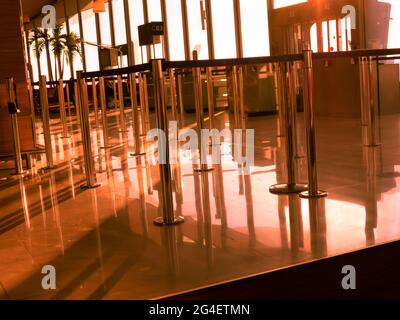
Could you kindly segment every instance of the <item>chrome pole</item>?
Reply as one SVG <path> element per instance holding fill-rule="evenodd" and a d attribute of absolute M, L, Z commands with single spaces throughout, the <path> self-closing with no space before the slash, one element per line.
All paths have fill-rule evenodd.
<path fill-rule="evenodd" d="M 307 186 L 303 184 L 297 184 L 295 174 L 296 162 L 294 144 L 294 137 L 293 118 L 292 114 L 293 110 L 290 106 L 289 92 L 290 82 L 290 67 L 289 63 L 282 62 L 280 67 L 281 71 L 279 80 L 280 84 L 282 96 L 282 108 L 284 109 L 285 121 L 285 127 L 286 131 L 285 135 L 286 139 L 285 145 L 286 149 L 287 177 L 288 182 L 284 184 L 277 184 L 270 187 L 270 192 L 274 194 L 284 194 L 299 193 L 303 191 L 307 190 Z"/>
<path fill-rule="evenodd" d="M 192 69 L 193 76 L 194 94 L 194 98 L 196 114 L 197 129 L 198 137 L 199 158 L 200 166 L 194 171 L 198 172 L 207 171 L 212 171 L 213 169 L 212 167 L 208 167 L 207 161 L 208 149 L 208 143 L 203 146 L 202 141 L 202 130 L 205 129 L 203 109 L 202 83 L 201 80 L 201 68 L 196 67 Z"/>
<path fill-rule="evenodd" d="M 74 82 L 74 86 L 75 102 L 75 108 L 76 112 L 77 122 L 80 126 L 81 122 L 80 124 L 80 115 L 79 117 L 80 111 L 80 104 L 81 106 L 80 97 L 79 90 L 80 90 L 78 85 L 77 82 Z"/>
<path fill-rule="evenodd" d="M 176 121 L 178 121 L 177 112 L 176 90 L 176 82 L 174 70 L 170 69 L 169 71 L 170 87 L 171 102 L 172 118 Z"/>
<path fill-rule="evenodd" d="M 60 116 L 63 128 L 63 138 L 67 138 L 69 137 L 66 120 L 65 100 L 64 94 L 63 81 L 61 78 L 59 81 L 58 87 L 58 91 L 60 110 Z"/>
<path fill-rule="evenodd" d="M 43 130 L 45 143 L 46 159 L 48 168 L 53 168 L 54 164 L 53 163 L 53 154 L 51 138 L 50 127 L 50 121 L 47 90 L 46 80 L 46 76 L 41 76 L 39 84 L 40 86 L 40 98 L 42 113 Z"/>
<path fill-rule="evenodd" d="M 19 113 L 18 107 L 16 101 L 16 92 L 14 91 L 14 87 L 15 83 L 13 78 L 8 78 L 8 82 L 9 104 L 9 112 L 11 116 L 11 120 L 13 137 L 13 146 L 16 175 L 24 175 L 21 155 L 20 139 L 17 115 L 18 111 Z"/>
<path fill-rule="evenodd" d="M 237 67 L 235 66 L 233 66 L 232 71 L 232 98 L 233 102 L 234 122 L 234 127 L 237 128 L 239 127 L 238 106 L 238 92 L 237 73 Z"/>
<path fill-rule="evenodd" d="M 154 220 L 154 224 L 161 226 L 178 224 L 184 222 L 184 218 L 179 216 L 175 217 L 173 202 L 172 178 L 169 155 L 169 144 L 168 139 L 165 139 L 164 151 L 166 155 L 166 163 L 159 163 L 160 177 L 160 184 L 161 190 L 160 199 L 163 206 L 163 212 L 162 216 Z M 152 65 L 154 89 L 154 96 L 155 106 L 157 117 L 156 115 L 158 129 L 162 130 L 162 132 L 168 133 L 168 122 L 167 111 L 165 101 L 165 92 L 164 77 L 162 67 L 163 60 L 158 59 L 151 61 Z"/>
<path fill-rule="evenodd" d="M 99 127 L 98 110 L 98 99 L 96 83 L 96 79 L 94 78 L 92 78 L 92 88 L 93 102 L 95 118 L 95 126 L 96 128 Z"/>
<path fill-rule="evenodd" d="M 113 84 L 113 88 L 114 102 L 114 108 L 116 111 L 118 102 L 117 88 L 115 79 L 112 79 Z"/>
<path fill-rule="evenodd" d="M 367 74 L 367 86 L 368 108 L 367 116 L 368 118 L 368 146 L 375 147 L 380 145 L 376 140 L 376 119 L 375 96 L 375 92 L 373 72 L 373 62 L 372 57 L 368 57 L 366 62 Z"/>
<path fill-rule="evenodd" d="M 121 127 L 120 132 L 127 132 L 125 120 L 124 105 L 123 86 L 122 77 L 120 76 L 117 77 L 118 87 L 118 97 L 120 112 L 120 125 Z"/>
<path fill-rule="evenodd" d="M 208 103 L 209 123 L 209 127 L 211 131 L 214 127 L 214 116 L 215 112 L 214 99 L 214 94 L 213 90 L 214 90 L 212 74 L 212 70 L 211 66 L 206 68 L 207 86 L 207 97 Z"/>
<path fill-rule="evenodd" d="M 296 77 L 296 66 L 295 62 L 291 62 L 289 68 L 289 75 L 290 79 L 289 90 L 289 106 L 292 110 L 292 118 L 294 135 L 294 139 L 293 144 L 294 142 L 295 157 L 297 158 L 301 158 L 303 157 L 300 152 L 299 149 L 298 133 L 297 126 L 297 101 L 296 96 L 297 98 L 296 85 L 297 82 Z"/>
<path fill-rule="evenodd" d="M 237 70 L 238 74 L 238 79 L 237 77 L 238 83 L 238 96 L 239 116 L 239 124 L 241 129 L 244 130 L 246 129 L 246 118 L 244 102 L 244 86 L 243 71 L 243 67 L 239 66 Z"/>
<path fill-rule="evenodd" d="M 108 148 L 110 147 L 108 141 L 108 131 L 107 110 L 107 104 L 105 92 L 105 82 L 103 77 L 99 77 L 99 84 L 100 102 L 103 130 L 103 144 L 104 142 L 103 148 Z"/>
<path fill-rule="evenodd" d="M 366 95 L 367 91 L 366 86 L 366 72 L 365 68 L 366 64 L 365 59 L 364 57 L 360 57 L 359 60 L 359 64 L 360 84 L 360 88 L 361 114 L 361 125 L 363 126 L 367 126 L 368 124 L 367 113 L 366 108 L 367 110 L 366 103 L 367 102 Z"/>
<path fill-rule="evenodd" d="M 280 68 L 279 63 L 274 63 L 273 67 L 274 79 L 274 88 L 275 102 L 277 114 L 277 137 L 284 137 L 285 128 L 284 127 L 284 118 L 282 105 L 280 81 L 279 80 L 281 76 L 280 73 Z"/>
<path fill-rule="evenodd" d="M 70 120 L 71 118 L 71 108 L 70 93 L 69 84 L 67 81 L 66 86 L 66 92 L 67 100 L 68 116 Z"/>
<path fill-rule="evenodd" d="M 89 114 L 88 91 L 87 85 L 84 79 L 81 78 L 81 70 L 77 74 L 77 85 L 79 90 L 77 92 L 79 97 L 80 105 L 79 111 L 79 116 L 81 124 L 81 131 L 83 148 L 86 182 L 85 188 L 95 188 L 99 186 L 97 183 L 96 178 L 94 163 L 92 151 L 90 129 Z"/>
<path fill-rule="evenodd" d="M 148 84 L 147 75 L 145 74 L 143 74 L 143 91 L 144 95 L 145 113 L 145 123 L 146 131 L 147 133 L 150 129 L 150 120 L 149 103 L 148 88 Z"/>
<path fill-rule="evenodd" d="M 319 190 L 318 185 L 317 159 L 316 154 L 316 132 L 314 115 L 315 117 L 314 94 L 313 71 L 313 54 L 312 50 L 303 50 L 303 70 L 304 74 L 303 79 L 303 94 L 304 108 L 307 154 L 308 180 L 308 191 L 302 192 L 299 197 L 306 198 L 314 198 L 327 196 L 327 192 Z"/>
<path fill-rule="evenodd" d="M 132 112 L 134 132 L 135 144 L 135 154 L 130 154 L 133 156 L 137 156 L 146 154 L 142 151 L 142 150 L 140 134 L 141 134 L 140 129 L 140 122 L 138 110 L 137 99 L 136 74 L 130 74 L 129 77 L 130 89 L 130 93 Z"/>
<path fill-rule="evenodd" d="M 185 125 L 184 124 L 184 111 L 183 94 L 183 85 L 182 74 L 178 74 L 178 85 L 179 103 L 180 116 L 181 126 Z"/>

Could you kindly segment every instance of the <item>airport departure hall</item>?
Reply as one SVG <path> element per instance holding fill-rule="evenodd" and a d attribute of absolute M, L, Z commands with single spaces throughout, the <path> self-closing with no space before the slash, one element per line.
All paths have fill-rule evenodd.
<path fill-rule="evenodd" d="M 0 300 L 158 300 L 380 298 L 400 298 L 400 172 L 400 0 L 14 0 L 0 0 Z"/>

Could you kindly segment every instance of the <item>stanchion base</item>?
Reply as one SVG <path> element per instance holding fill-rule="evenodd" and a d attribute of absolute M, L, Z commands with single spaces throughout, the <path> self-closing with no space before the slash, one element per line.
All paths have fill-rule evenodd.
<path fill-rule="evenodd" d="M 200 173 L 203 172 L 210 172 L 214 170 L 214 168 L 210 167 L 206 167 L 208 168 L 198 168 L 194 169 L 194 172 Z"/>
<path fill-rule="evenodd" d="M 368 144 L 362 145 L 365 147 L 380 147 L 381 145 L 381 143 L 377 143 L 375 144 Z"/>
<path fill-rule="evenodd" d="M 299 197 L 304 199 L 317 198 L 322 198 L 327 196 L 329 194 L 325 191 L 318 191 L 316 195 L 311 195 L 310 196 L 309 191 L 304 191 L 299 194 Z"/>
<path fill-rule="evenodd" d="M 177 216 L 176 218 L 175 216 L 173 222 L 167 223 L 164 221 L 163 217 L 161 217 L 157 218 L 153 221 L 154 225 L 159 226 L 163 226 L 176 225 L 184 223 L 185 220 L 184 219 L 182 216 Z"/>
<path fill-rule="evenodd" d="M 278 184 L 271 186 L 269 189 L 270 193 L 279 195 L 282 194 L 291 194 L 300 193 L 307 190 L 308 188 L 308 186 L 304 184 Z"/>
<path fill-rule="evenodd" d="M 132 157 L 143 156 L 147 154 L 144 152 L 140 153 L 129 153 L 129 157 Z"/>
<path fill-rule="evenodd" d="M 102 185 L 100 184 L 96 184 L 92 186 L 86 185 L 81 185 L 80 188 L 84 190 L 90 189 L 94 189 L 99 187 Z"/>

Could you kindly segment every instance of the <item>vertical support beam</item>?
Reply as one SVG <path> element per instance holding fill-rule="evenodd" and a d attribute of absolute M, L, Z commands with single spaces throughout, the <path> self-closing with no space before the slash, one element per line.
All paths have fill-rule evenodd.
<path fill-rule="evenodd" d="M 147 0 L 142 0 L 143 6 L 143 10 L 144 22 L 145 24 L 150 22 L 149 20 L 148 5 Z M 146 47 L 146 51 L 148 60 L 150 60 L 152 56 L 151 47 L 152 46 L 147 45 Z"/>
<path fill-rule="evenodd" d="M 184 44 L 185 52 L 185 60 L 190 60 L 191 58 L 190 42 L 189 31 L 189 27 L 187 11 L 187 5 L 186 0 L 181 0 L 182 19 L 183 31 Z"/>
<path fill-rule="evenodd" d="M 110 27 L 111 43 L 112 47 L 115 47 L 116 43 L 115 36 L 114 17 L 114 10 L 112 1 L 110 1 L 108 2 L 109 8 L 109 19 Z"/>
<path fill-rule="evenodd" d="M 236 48 L 237 58 L 242 58 L 243 56 L 243 41 L 242 37 L 241 20 L 241 16 L 240 1 L 242 0 L 233 0 L 234 8 L 235 31 L 236 43 Z"/>
<path fill-rule="evenodd" d="M 78 12 L 78 19 L 79 27 L 80 39 L 82 40 L 81 44 L 82 56 L 83 69 L 86 73 L 87 67 L 86 61 L 85 46 L 84 41 L 83 26 L 82 15 L 80 7 L 80 1 L 78 0 L 76 0 L 76 5 Z"/>
<path fill-rule="evenodd" d="M 99 66 L 100 70 L 103 70 L 103 68 L 100 64 L 101 60 L 101 47 L 100 47 L 102 43 L 101 34 L 100 17 L 99 13 L 95 13 L 95 17 L 96 33 L 96 39 L 98 47 L 97 48 L 98 54 Z"/>
<path fill-rule="evenodd" d="M 154 224 L 160 226 L 179 224 L 184 222 L 184 217 L 176 217 L 174 213 L 172 183 L 172 177 L 170 164 L 169 147 L 169 143 L 167 138 L 163 139 L 159 138 L 159 149 L 158 151 L 160 155 L 159 163 L 160 177 L 160 206 L 162 203 L 163 212 L 163 216 L 154 220 Z M 165 102 L 165 94 L 164 77 L 162 67 L 162 60 L 158 59 L 152 61 L 153 78 L 154 86 L 154 95 L 157 123 L 158 128 L 164 133 L 168 133 L 168 123 L 167 110 Z"/>
<path fill-rule="evenodd" d="M 168 18 L 167 13 L 166 0 L 161 0 L 161 7 L 162 17 L 164 24 L 164 40 L 163 42 L 165 59 L 168 60 L 170 60 L 169 38 L 168 27 Z"/>
<path fill-rule="evenodd" d="M 66 26 L 67 34 L 70 34 L 70 27 L 69 18 L 67 14 L 67 0 L 64 0 L 64 15 Z M 71 64 L 69 65 L 71 77 L 73 77 L 74 73 L 74 68 L 73 63 L 69 63 Z"/>
<path fill-rule="evenodd" d="M 316 158 L 316 131 L 314 115 L 315 114 L 314 105 L 313 61 L 313 54 L 312 50 L 303 50 L 303 96 L 304 106 L 305 128 L 306 134 L 307 156 L 308 180 L 308 191 L 302 192 L 299 197 L 306 198 L 315 198 L 327 196 L 327 192 L 318 190 L 317 156 Z"/>
<path fill-rule="evenodd" d="M 130 66 L 135 64 L 134 47 L 134 45 L 132 39 L 131 25 L 130 18 L 129 4 L 129 0 L 124 0 L 124 8 L 125 24 L 126 36 L 128 48 L 128 65 Z"/>
<path fill-rule="evenodd" d="M 207 25 L 207 33 L 208 47 L 209 59 L 213 60 L 215 57 L 214 43 L 213 28 L 212 11 L 211 4 L 211 0 L 205 0 L 206 19 Z"/>

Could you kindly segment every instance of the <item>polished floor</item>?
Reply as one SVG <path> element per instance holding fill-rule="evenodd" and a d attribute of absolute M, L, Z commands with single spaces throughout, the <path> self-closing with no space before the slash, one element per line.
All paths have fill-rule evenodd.
<path fill-rule="evenodd" d="M 191 164 L 174 165 L 174 198 L 177 212 L 185 217 L 185 223 L 179 226 L 161 228 L 153 225 L 153 220 L 161 214 L 158 197 L 159 181 L 157 167 L 146 164 L 144 157 L 133 157 L 129 154 L 134 151 L 133 135 L 130 112 L 126 111 L 128 133 L 119 132 L 118 112 L 108 114 L 111 149 L 103 149 L 103 136 L 92 115 L 92 140 L 99 188 L 87 190 L 80 187 L 84 182 L 82 147 L 76 123 L 69 117 L 69 127 L 73 135 L 68 139 L 62 138 L 62 129 L 58 120 L 53 118 L 51 129 L 56 168 L 47 172 L 40 169 L 45 165 L 44 155 L 25 178 L 12 177 L 0 180 L 0 298 L 5 299 L 154 299 L 289 266 L 360 249 L 373 245 L 400 239 L 400 156 L 399 115 L 381 116 L 379 132 L 381 147 L 363 147 L 363 128 L 358 119 L 318 118 L 318 154 L 320 187 L 329 193 L 328 197 L 316 200 L 300 199 L 297 195 L 277 196 L 269 193 L 268 188 L 277 182 L 285 182 L 284 138 L 277 138 L 276 116 L 249 117 L 247 127 L 255 129 L 255 166 L 250 176 L 238 176 L 238 167 L 229 154 L 222 152 L 222 163 L 208 173 L 195 173 Z M 302 113 L 298 114 L 298 181 L 306 182 Z M 41 270 L 44 265 L 53 265 L 57 271 L 57 290 L 43 291 Z M 218 128 L 229 127 L 233 121 L 228 112 L 220 112 L 214 121 Z M 1 177 L 9 177 L 8 162 L 0 163 Z M 186 115 L 185 128 L 193 125 L 194 115 Z M 37 123 L 39 141 L 43 142 L 40 122 Z"/>

